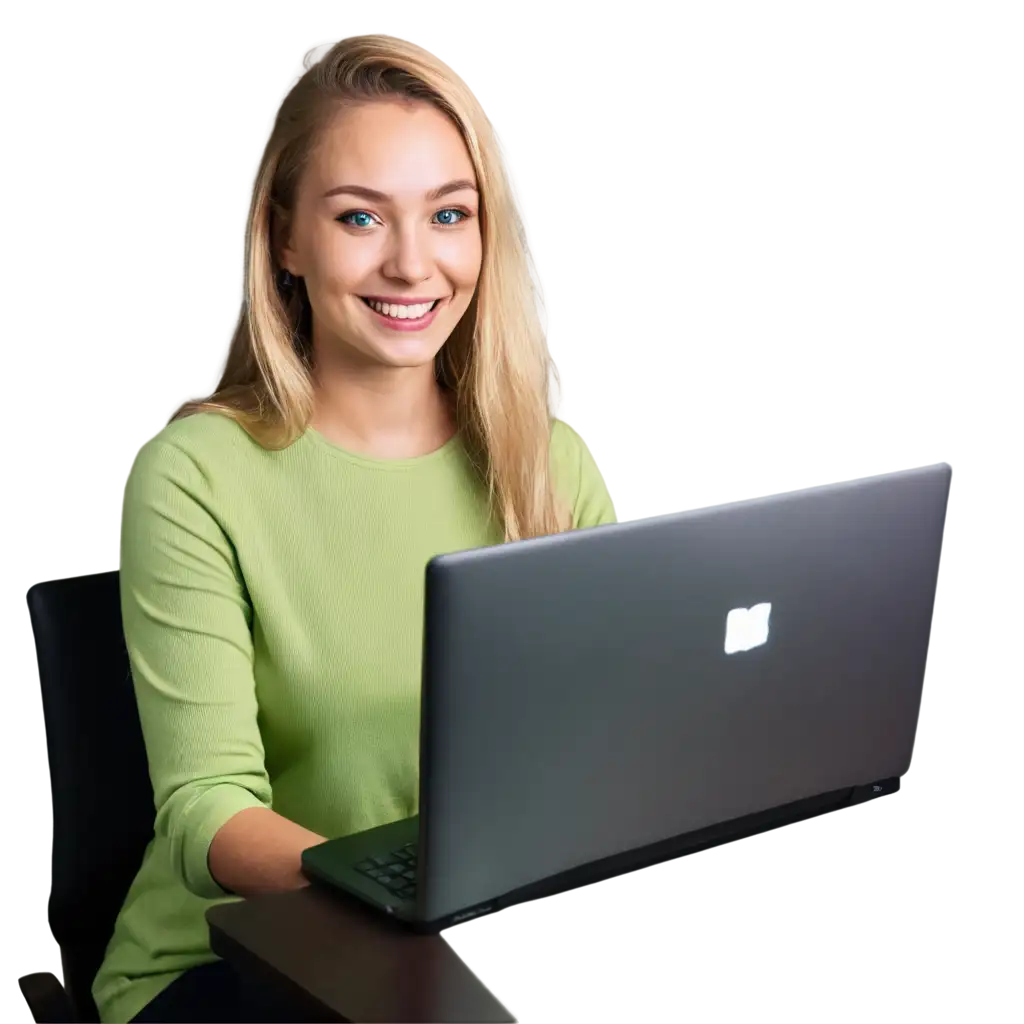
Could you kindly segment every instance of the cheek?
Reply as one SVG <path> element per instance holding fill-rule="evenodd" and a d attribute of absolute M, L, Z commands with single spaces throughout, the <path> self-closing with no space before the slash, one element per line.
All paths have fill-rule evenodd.
<path fill-rule="evenodd" d="M 449 265 L 449 273 L 456 284 L 460 287 L 471 287 L 477 282 L 482 264 L 482 244 L 479 232 L 474 235 L 460 240 L 460 244 L 453 252 L 451 261 Z"/>
<path fill-rule="evenodd" d="M 371 239 L 352 239 L 340 231 L 323 231 L 310 240 L 310 262 L 312 270 L 309 275 L 318 288 L 326 292 L 340 294 L 350 291 L 366 280 L 380 263 L 380 254 Z"/>

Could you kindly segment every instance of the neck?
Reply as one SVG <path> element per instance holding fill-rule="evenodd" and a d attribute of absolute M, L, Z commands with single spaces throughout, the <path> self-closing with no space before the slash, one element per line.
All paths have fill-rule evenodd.
<path fill-rule="evenodd" d="M 326 367 L 318 370 L 311 425 L 328 439 L 342 447 L 370 457 L 389 458 L 409 458 L 430 453 L 451 439 L 457 429 L 451 395 L 436 382 L 432 364 L 413 367 L 383 367 L 379 365 L 361 367 Z"/>

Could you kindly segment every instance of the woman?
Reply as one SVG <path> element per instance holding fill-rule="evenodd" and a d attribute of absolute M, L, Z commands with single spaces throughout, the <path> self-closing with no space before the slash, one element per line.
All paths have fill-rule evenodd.
<path fill-rule="evenodd" d="M 248 223 L 244 302 L 223 377 L 212 398 L 186 405 L 138 455 L 126 487 L 120 560 L 123 619 L 155 793 L 155 835 L 126 899 L 93 990 L 103 1021 L 281 1019 L 267 1002 L 254 1006 L 210 948 L 204 912 L 216 901 L 303 886 L 300 852 L 319 842 L 418 813 L 418 728 L 425 563 L 436 554 L 612 522 L 615 513 L 599 471 L 580 437 L 548 412 L 550 359 L 538 315 L 523 232 L 490 123 L 464 83 L 440 61 L 410 43 L 377 35 L 342 40 L 304 74 L 283 102 L 257 174 Z"/>

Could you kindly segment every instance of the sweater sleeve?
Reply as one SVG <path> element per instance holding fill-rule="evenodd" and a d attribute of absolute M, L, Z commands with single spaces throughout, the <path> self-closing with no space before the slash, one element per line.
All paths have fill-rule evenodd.
<path fill-rule="evenodd" d="M 572 510 L 573 528 L 577 529 L 615 523 L 617 519 L 613 503 L 601 473 L 592 454 L 580 435 L 564 421 L 556 419 L 553 425 L 552 448 L 553 464 L 559 477 L 563 475 L 572 481 Z"/>
<path fill-rule="evenodd" d="M 156 836 L 166 840 L 175 874 L 193 894 L 210 899 L 229 895 L 210 874 L 207 855 L 214 835 L 227 820 L 242 809 L 271 805 L 271 791 L 258 724 L 253 664 L 252 614 L 233 546 L 214 513 L 203 473 L 192 458 L 178 447 L 158 439 L 148 443 L 136 458 L 125 490 L 121 540 L 120 585 L 123 623 L 154 793 Z"/>

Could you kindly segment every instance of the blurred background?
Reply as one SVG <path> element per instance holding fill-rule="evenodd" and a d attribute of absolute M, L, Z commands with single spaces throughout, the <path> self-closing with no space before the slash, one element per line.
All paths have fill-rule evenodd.
<path fill-rule="evenodd" d="M 108 563 L 125 451 L 177 395 L 206 378 L 239 282 L 242 251 L 240 192 L 266 101 L 301 43 L 324 30 L 376 31 L 425 41 L 467 70 L 496 121 L 520 204 L 561 381 L 561 412 L 590 439 L 627 516 L 957 454 L 1020 454 L 1024 446 L 1024 32 L 1010 11 L 913 6 L 629 10 L 518 5 L 358 8 L 176 5 L 62 9 L 39 3 L 0 9 L 0 489 L 0 774 L 2 785 L 2 964 L 30 963 L 45 952 L 37 921 L 46 887 L 46 797 L 21 588 L 34 575 Z M 929 778 L 1024 779 L 1024 745 L 977 728 L 935 747 L 919 773 Z"/>

